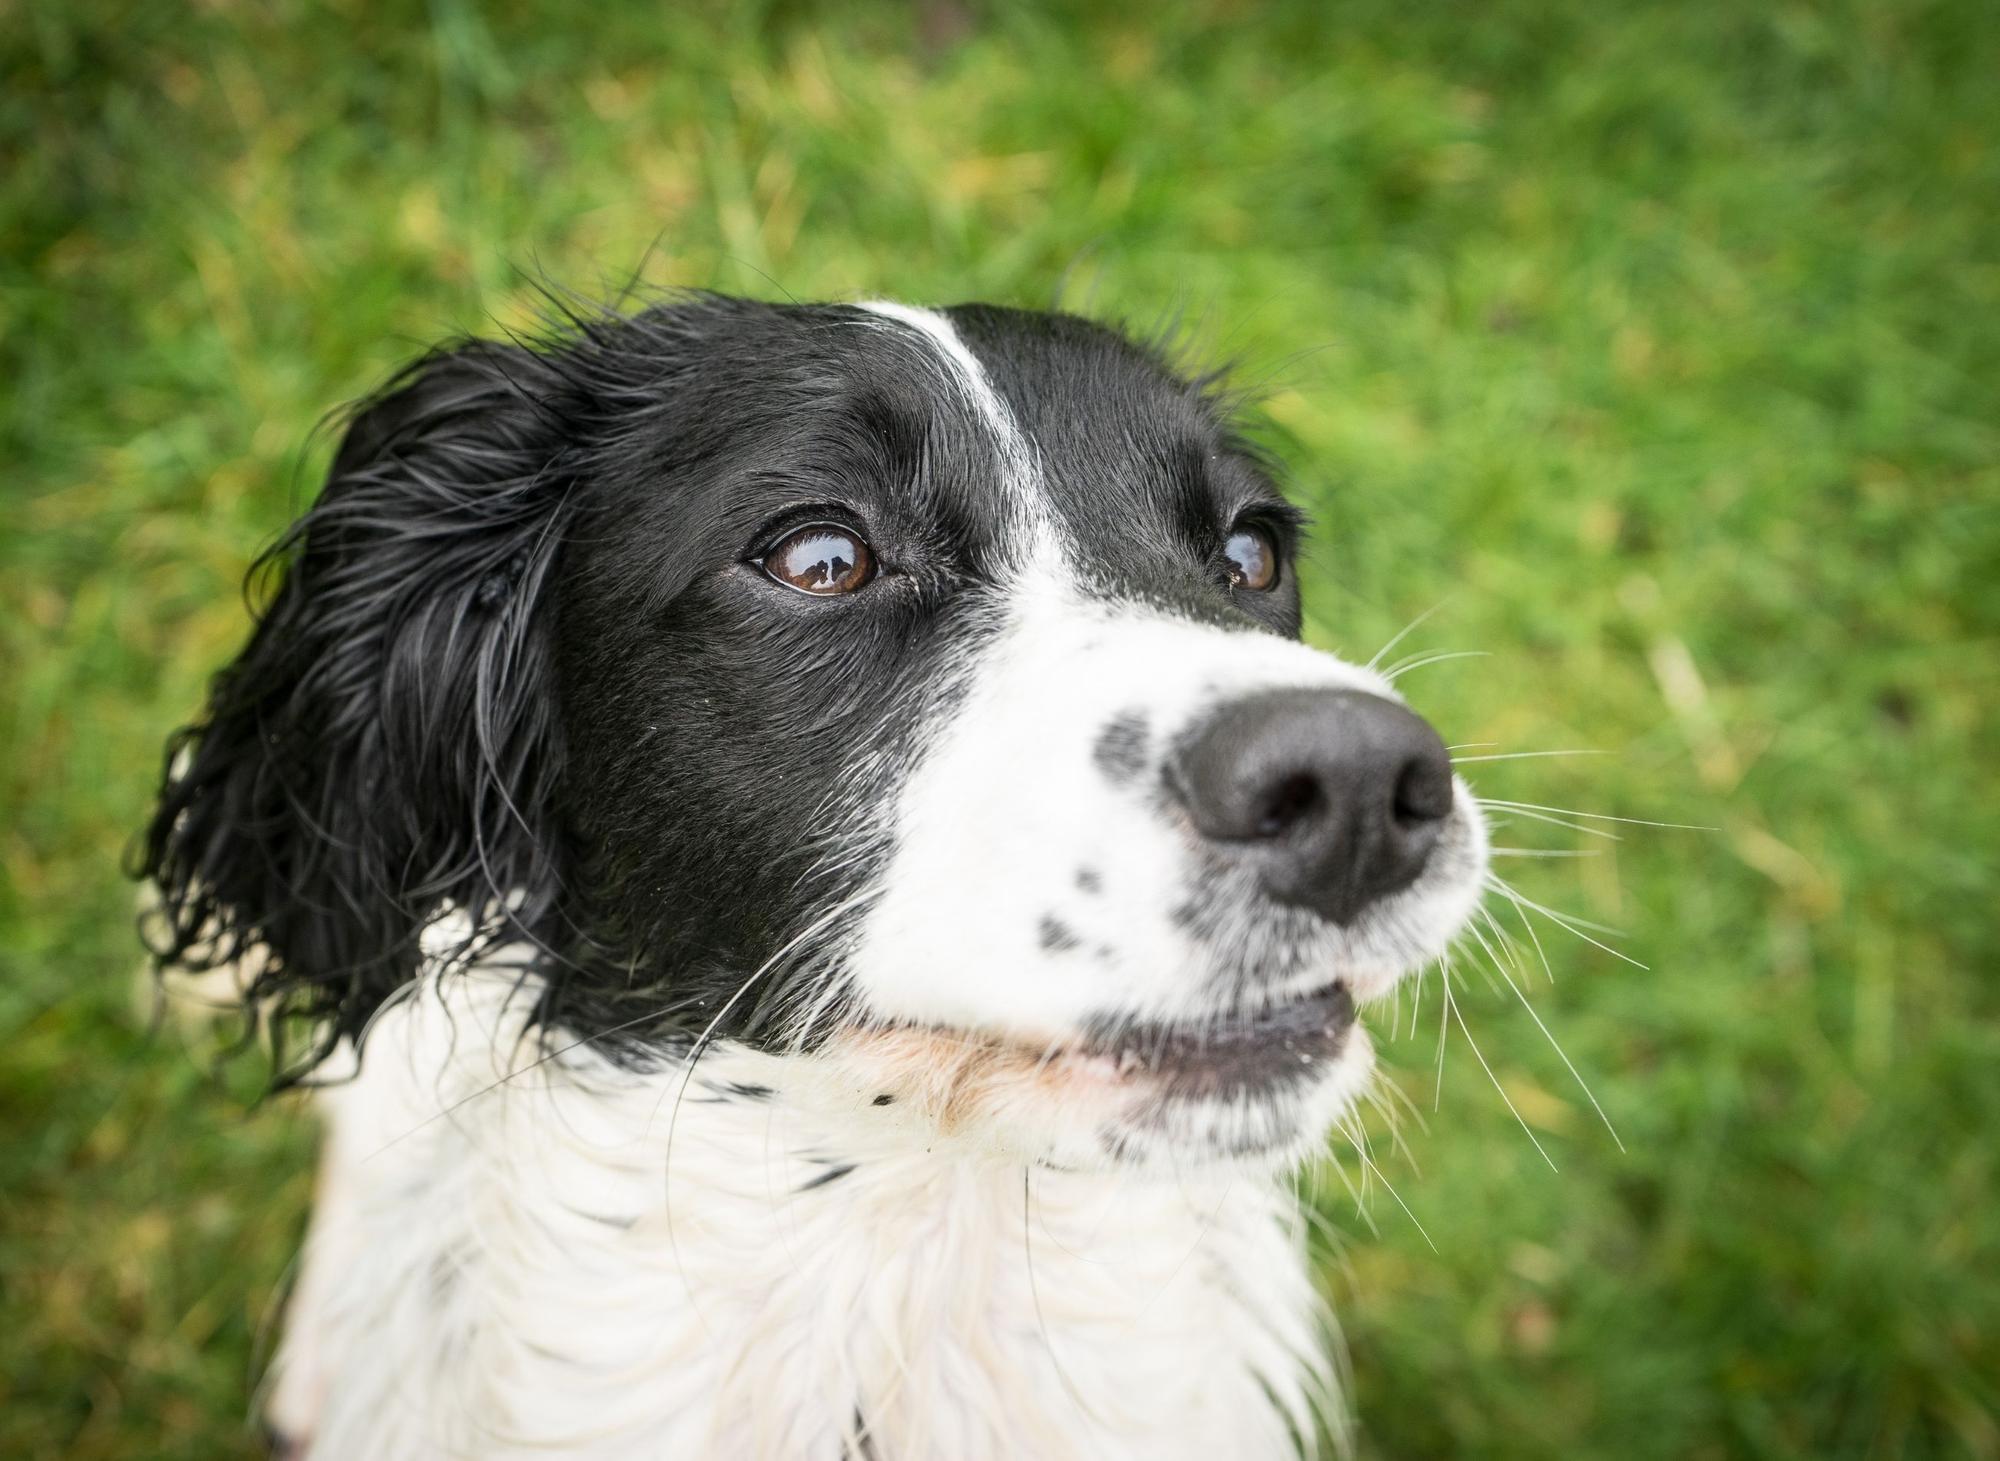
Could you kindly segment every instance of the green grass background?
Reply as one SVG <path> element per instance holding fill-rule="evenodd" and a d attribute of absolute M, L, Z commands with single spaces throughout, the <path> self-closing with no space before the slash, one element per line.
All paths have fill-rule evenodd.
<path fill-rule="evenodd" d="M 1477 766 L 1490 794 L 1719 830 L 1622 828 L 1619 842 L 1518 821 L 1502 843 L 1600 854 L 1503 864 L 1539 900 L 1621 928 L 1642 972 L 1544 924 L 1533 1002 L 1619 1126 L 1622 1153 L 1513 994 L 1467 965 L 1458 995 L 1470 1034 L 1559 1171 L 1544 1164 L 1453 1026 L 1434 1112 L 1439 1000 L 1383 1043 L 1391 1073 L 1424 1115 L 1376 1156 L 1429 1239 L 1377 1187 L 1364 1215 L 1328 1180 L 1325 1274 L 1349 1335 L 1364 1456 L 2000 1456 L 2000 1041 L 1993 927 L 2000 503 L 2000 9 L 1982 0 L 1738 3 L 972 5 L 814 12 L 804 5 L 126 4 L 0 0 L 0 1455 L 93 1458 L 246 1455 L 249 1377 L 308 1202 L 311 1130 L 294 1107 L 255 1101 L 262 1073 L 147 1027 L 119 853 L 145 810 L 161 743 L 244 633 L 243 569 L 309 495 L 326 451 L 312 424 L 439 334 L 524 323 L 535 269 L 589 292 L 627 276 L 764 295 L 986 299 L 1152 322 L 1181 309 L 1203 349 L 1242 358 L 1320 524 L 1307 588 L 1313 641 L 1362 656 L 1428 609 L 1408 648 L 1488 654 L 1416 670 L 1403 685 L 1454 741 L 1608 754 Z"/>

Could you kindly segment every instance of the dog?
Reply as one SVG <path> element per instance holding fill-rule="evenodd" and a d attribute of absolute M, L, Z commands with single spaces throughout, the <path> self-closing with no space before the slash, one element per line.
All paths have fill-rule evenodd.
<path fill-rule="evenodd" d="M 163 969 L 240 971 L 252 1016 L 309 1039 L 281 1057 L 327 1117 L 321 1182 L 264 1409 L 292 1457 L 1265 1457 L 1311 1452 L 1340 1427 L 1332 1356 L 1289 1175 L 1366 1088 L 1373 1055 L 1355 1011 L 1440 954 L 1474 911 L 1489 855 L 1483 815 L 1436 734 L 1375 671 L 1302 646 L 1296 555 L 1304 526 L 1214 379 L 1182 373 L 1161 348 L 1076 317 L 984 306 L 778 305 L 696 294 L 624 314 L 579 309 L 533 340 L 457 342 L 412 364 L 350 418 L 319 499 L 263 563 L 269 604 L 194 725 L 177 735 L 142 863 L 159 896 L 150 941 Z"/>

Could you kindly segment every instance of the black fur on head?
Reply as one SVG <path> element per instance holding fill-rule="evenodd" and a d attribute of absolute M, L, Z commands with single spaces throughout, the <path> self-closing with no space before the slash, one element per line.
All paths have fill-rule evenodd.
<path fill-rule="evenodd" d="M 1017 525 L 994 432 L 923 341 L 867 310 L 694 297 L 625 317 L 579 314 L 535 344 L 464 343 L 415 363 L 355 414 L 317 504 L 259 565 L 278 584 L 245 650 L 216 680 L 203 718 L 177 736 L 139 870 L 162 895 L 149 939 L 162 967 L 254 970 L 250 1007 L 309 1017 L 321 1054 L 409 981 L 427 954 L 471 958 L 501 942 L 521 948 L 541 979 L 540 1024 L 641 1048 L 697 1032 L 800 1038 L 802 1007 L 831 1016 L 841 989 L 843 920 L 867 895 L 893 832 L 883 811 L 992 623 Z M 1297 523 L 1201 383 L 1179 379 L 1154 352 L 1075 318 L 971 307 L 952 312 L 1037 440 L 1063 534 L 1077 545 L 1079 592 L 1182 606 L 1187 614 L 1296 635 L 1295 587 L 1231 602 L 1222 555 L 1231 522 L 1250 512 L 1288 549 Z M 820 599 L 780 585 L 756 565 L 782 534 L 829 522 L 871 546 L 881 572 L 860 592 Z M 469 917 L 453 949 L 423 945 L 447 906 Z"/>

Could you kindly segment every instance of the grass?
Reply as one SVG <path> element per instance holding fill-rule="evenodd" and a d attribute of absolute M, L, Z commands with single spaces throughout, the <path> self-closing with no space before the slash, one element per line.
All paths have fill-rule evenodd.
<path fill-rule="evenodd" d="M 312 424 L 438 334 L 522 322 L 534 269 L 589 291 L 625 275 L 753 293 L 1050 303 L 1147 322 L 1180 308 L 1209 350 L 1242 358 L 1321 524 L 1308 589 L 1313 640 L 1363 657 L 1425 610 L 1405 649 L 1487 653 L 1413 671 L 1404 687 L 1455 741 L 1608 754 L 1480 763 L 1486 794 L 1719 831 L 1593 823 L 1620 841 L 1517 818 L 1503 843 L 1598 854 L 1503 865 L 1535 899 L 1620 928 L 1640 971 L 1541 921 L 1525 987 L 1623 1137 L 1622 1152 L 1515 995 L 1465 957 L 1438 1081 L 1438 977 L 1383 1043 L 1391 1073 L 1424 1115 L 1375 1156 L 1429 1238 L 1377 1189 L 1362 1212 L 1328 1179 L 1326 1273 L 1350 1338 L 1364 1456 L 2000 1456 L 2000 997 L 1993 926 L 2000 557 L 2000 13 L 1976 0 L 1739 4 L 1243 5 L 853 8 L 828 24 L 797 3 L 589 9 L 550 4 L 0 3 L 0 1368 L 0 1453 L 81 1458 L 245 1456 L 248 1377 L 309 1196 L 310 1130 L 293 1107 L 258 1103 L 255 1061 L 216 1064 L 143 1017 L 120 849 L 144 815 L 162 741 L 243 633 L 242 570 L 308 495 L 326 451 Z"/>

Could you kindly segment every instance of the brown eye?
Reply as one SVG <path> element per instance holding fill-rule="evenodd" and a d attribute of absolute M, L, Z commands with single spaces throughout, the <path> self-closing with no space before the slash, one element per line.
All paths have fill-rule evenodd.
<path fill-rule="evenodd" d="M 776 581 L 804 593 L 827 596 L 854 592 L 872 579 L 875 572 L 874 554 L 867 544 L 849 530 L 832 524 L 815 524 L 795 530 L 776 542 L 758 562 L 765 573 Z"/>
<path fill-rule="evenodd" d="M 1258 527 L 1240 527 L 1229 537 L 1224 547 L 1224 556 L 1228 563 L 1230 587 L 1262 591 L 1273 587 L 1278 578 L 1278 558 L 1275 545 L 1269 534 Z"/>

